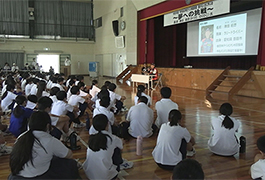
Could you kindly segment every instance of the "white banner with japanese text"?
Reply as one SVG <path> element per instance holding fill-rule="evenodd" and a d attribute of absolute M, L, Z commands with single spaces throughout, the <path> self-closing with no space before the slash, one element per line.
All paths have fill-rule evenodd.
<path fill-rule="evenodd" d="M 211 17 L 227 13 L 231 12 L 230 11 L 230 0 L 215 0 L 196 5 L 167 14 L 164 15 L 164 27 L 168 26 L 197 20 Z"/>

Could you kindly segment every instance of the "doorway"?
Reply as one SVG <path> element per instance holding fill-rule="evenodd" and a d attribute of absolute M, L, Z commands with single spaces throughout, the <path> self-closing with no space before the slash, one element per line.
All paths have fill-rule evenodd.
<path fill-rule="evenodd" d="M 53 55 L 39 54 L 37 57 L 37 64 L 38 62 L 39 66 L 42 66 L 42 70 L 45 72 L 49 72 L 50 66 L 52 66 L 54 70 L 55 73 L 59 73 L 60 71 L 59 55 Z"/>

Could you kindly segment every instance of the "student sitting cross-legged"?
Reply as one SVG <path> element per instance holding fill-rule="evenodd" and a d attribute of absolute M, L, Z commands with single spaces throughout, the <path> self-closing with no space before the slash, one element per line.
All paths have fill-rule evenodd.
<path fill-rule="evenodd" d="M 195 143 L 195 141 L 186 128 L 182 127 L 180 124 L 182 116 L 179 110 L 174 109 L 176 110 L 171 110 L 169 114 L 168 119 L 169 122 L 162 124 L 157 140 L 156 146 L 152 153 L 154 159 L 158 166 L 164 169 L 169 170 L 173 170 L 174 167 L 182 160 L 186 158 L 186 156 L 193 156 L 195 153 L 195 148 L 194 150 L 193 146 Z"/>
<path fill-rule="evenodd" d="M 128 131 L 130 135 L 136 138 L 139 136 L 145 137 L 149 137 L 153 134 L 153 130 L 152 127 L 154 119 L 153 110 L 147 106 L 148 100 L 145 96 L 140 96 L 138 100 L 138 104 L 134 106 L 132 106 L 129 110 L 126 120 L 129 121 L 130 125 L 129 126 Z"/>
<path fill-rule="evenodd" d="M 256 180 L 264 180 L 265 176 L 265 136 L 261 136 L 257 141 L 257 146 L 260 152 L 260 153 L 255 156 L 254 161 L 255 162 L 251 167 L 251 177 Z"/>
<path fill-rule="evenodd" d="M 120 169 L 132 168 L 133 163 L 122 159 L 121 153 L 121 149 L 123 148 L 122 140 L 116 136 L 108 132 L 109 122 L 108 118 L 102 114 L 97 114 L 93 119 L 93 126 L 98 133 L 94 134 L 95 135 L 90 135 L 88 143 L 89 149 L 88 147 L 87 152 L 86 159 L 83 165 L 83 168 L 87 176 L 90 180 L 99 179 L 116 179 L 116 178 Z"/>
<path fill-rule="evenodd" d="M 61 142 L 57 139 L 53 137 L 49 134 L 51 127 L 51 121 L 50 117 L 48 113 L 43 111 L 38 111 L 33 113 L 30 119 L 29 124 L 29 130 L 24 133 L 20 136 L 18 138 L 14 145 L 13 149 L 10 156 L 10 162 L 11 174 L 8 178 L 9 180 L 18 179 L 29 179 L 27 178 L 36 179 L 76 179 L 80 178 L 76 161 L 72 159 L 72 152 Z"/>

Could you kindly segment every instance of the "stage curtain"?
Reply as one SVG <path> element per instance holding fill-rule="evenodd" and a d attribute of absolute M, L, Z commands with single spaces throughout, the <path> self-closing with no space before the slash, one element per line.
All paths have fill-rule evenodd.
<path fill-rule="evenodd" d="M 262 15 L 261 20 L 260 35 L 259 46 L 257 60 L 257 69 L 260 70 L 265 70 L 265 43 L 264 45 L 265 41 L 265 3 L 263 0 L 262 9 Z"/>
<path fill-rule="evenodd" d="M 139 22 L 138 37 L 138 64 L 144 64 L 146 61 L 146 50 L 147 52 L 146 45 L 146 35 L 147 21 L 141 21 Z"/>
<path fill-rule="evenodd" d="M 155 46 L 155 38 L 154 34 L 155 32 L 154 23 L 154 19 L 151 19 L 147 20 L 147 63 L 152 64 L 150 63 L 155 63 L 155 58 L 154 54 Z"/>

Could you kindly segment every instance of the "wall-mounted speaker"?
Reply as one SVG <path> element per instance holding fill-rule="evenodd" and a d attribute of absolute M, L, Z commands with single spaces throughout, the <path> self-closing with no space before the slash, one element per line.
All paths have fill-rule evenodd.
<path fill-rule="evenodd" d="M 114 35 L 117 36 L 119 35 L 119 24 L 118 20 L 114 20 L 113 22 L 112 20 L 112 24 Z"/>

